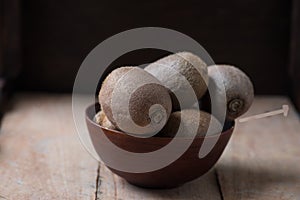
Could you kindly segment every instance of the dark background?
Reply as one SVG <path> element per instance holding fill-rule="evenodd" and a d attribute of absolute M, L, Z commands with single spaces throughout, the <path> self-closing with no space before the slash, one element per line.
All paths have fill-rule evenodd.
<path fill-rule="evenodd" d="M 229 0 L 225 1 L 217 0 L 204 1 L 194 0 L 177 1 L 171 0 L 135 1 L 97 1 L 89 0 L 85 1 L 49 0 L 0 0 L 0 37 L 1 41 L 0 52 L 1 75 L 6 87 L 21 90 L 57 92 L 71 92 L 75 76 L 80 65 L 87 54 L 98 44 L 107 38 L 122 31 L 138 27 L 155 26 L 173 29 L 188 35 L 200 43 L 210 54 L 216 63 L 224 63 L 233 64 L 239 67 L 249 75 L 254 83 L 256 94 L 277 95 L 290 95 L 296 104 L 300 107 L 300 72 L 299 68 L 300 44 L 300 22 L 299 18 L 300 4 L 297 0 Z M 155 60 L 166 52 L 152 50 L 136 51 L 124 56 L 114 63 L 115 67 L 124 64 L 139 64 Z"/>

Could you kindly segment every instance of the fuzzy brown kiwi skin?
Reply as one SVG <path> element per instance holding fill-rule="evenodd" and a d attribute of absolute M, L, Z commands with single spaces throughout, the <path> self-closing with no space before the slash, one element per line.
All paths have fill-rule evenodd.
<path fill-rule="evenodd" d="M 194 80 L 190 80 L 188 75 L 188 80 L 191 81 L 192 84 L 191 84 L 196 94 L 198 99 L 199 99 L 204 95 L 207 90 L 208 81 L 209 81 L 208 75 L 208 71 L 206 63 L 200 58 L 194 54 L 189 52 L 180 52 L 176 54 L 181 57 L 187 61 L 190 64 L 200 73 L 200 77 L 195 78 Z M 194 73 L 194 70 L 192 70 L 191 73 Z"/>
<path fill-rule="evenodd" d="M 98 97 L 99 102 L 101 106 L 101 109 L 105 114 L 110 121 L 115 125 L 116 123 L 113 117 L 111 107 L 111 99 L 114 88 L 114 87 L 119 79 L 125 74 L 129 71 L 133 69 L 135 67 L 122 67 L 112 71 L 105 79 L 102 84 Z"/>
<path fill-rule="evenodd" d="M 148 115 L 150 107 L 160 101 L 160 105 L 164 107 L 165 108 L 167 113 L 171 113 L 171 108 L 169 104 L 170 99 L 164 98 L 161 97 L 164 96 L 169 96 L 169 94 L 165 87 L 161 85 L 153 83 L 148 84 L 144 85 L 131 94 L 130 100 L 131 104 L 129 106 L 129 111 L 133 121 L 138 125 L 141 126 L 145 126 L 151 123 L 151 116 Z M 158 124 L 162 118 L 156 120 Z"/>
<path fill-rule="evenodd" d="M 197 56 L 189 52 L 178 52 L 180 53 L 172 54 L 160 59 L 155 62 L 149 65 L 144 69 L 153 75 L 160 80 L 165 87 L 168 88 L 172 99 L 173 111 L 175 111 L 189 107 L 194 103 L 187 93 L 187 89 L 179 83 L 177 81 L 178 78 L 169 77 L 170 73 L 168 72 L 168 68 L 162 66 L 168 66 L 175 70 L 185 77 L 188 81 L 190 85 L 195 93 L 197 99 L 199 99 L 203 96 L 207 89 L 208 79 L 208 75 L 206 63 Z M 178 101 L 175 94 L 181 95 L 185 99 L 181 106 Z"/>
<path fill-rule="evenodd" d="M 171 114 L 167 123 L 157 136 L 162 137 L 173 137 L 177 134 L 180 124 L 181 123 L 182 123 L 183 127 L 183 132 L 182 130 L 183 135 L 179 135 L 179 137 L 191 138 L 193 135 L 190 130 L 196 130 L 190 127 L 197 125 L 196 120 L 198 119 L 200 120 L 198 126 L 197 130 L 196 137 L 202 137 L 206 135 L 210 124 L 211 119 L 212 121 L 212 129 L 210 135 L 215 134 L 216 134 L 222 129 L 222 125 L 221 124 L 215 117 L 210 114 L 206 112 L 194 109 L 185 109 L 183 110 L 174 112 Z M 182 114 L 186 116 L 185 121 L 181 122 L 182 119 L 181 116 Z"/>
<path fill-rule="evenodd" d="M 245 113 L 249 109 L 252 104 L 254 97 L 254 92 L 253 85 L 249 77 L 243 72 L 239 69 L 233 66 L 229 65 L 214 65 L 208 67 L 208 73 L 210 80 L 210 84 L 214 84 L 214 87 L 218 88 L 222 88 L 221 85 L 224 84 L 226 95 L 226 120 L 233 120 Z M 221 90 L 212 91 L 211 98 L 217 98 L 221 94 L 215 91 L 219 91 Z"/>
<path fill-rule="evenodd" d="M 99 93 L 99 101 L 104 112 L 109 120 L 119 129 L 129 134 L 142 135 L 148 135 L 156 133 L 164 126 L 171 112 L 172 105 L 171 98 L 167 90 L 154 76 L 142 69 L 137 67 L 123 67 L 115 70 L 107 77 L 103 83 Z M 114 106 L 114 110 L 116 119 L 114 117 L 112 111 L 112 106 Z M 127 100 L 123 100 L 128 98 L 129 104 L 125 106 Z M 114 105 L 111 101 L 114 94 Z M 117 124 L 116 120 L 119 120 Z M 133 125 L 138 125 L 138 127 Z"/>

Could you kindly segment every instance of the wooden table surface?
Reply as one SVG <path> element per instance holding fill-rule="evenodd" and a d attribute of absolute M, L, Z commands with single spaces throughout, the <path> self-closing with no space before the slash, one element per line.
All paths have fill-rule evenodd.
<path fill-rule="evenodd" d="M 300 125 L 299 118 L 287 97 L 257 97 L 251 109 L 244 116 L 280 108 L 282 104 L 288 104 L 292 107 L 287 119 L 281 115 L 245 123 L 237 123 L 234 133 L 230 141 L 217 165 L 204 176 L 181 187 L 169 190 L 152 190 L 139 188 L 129 184 L 109 171 L 104 165 L 99 163 L 90 156 L 80 144 L 73 122 L 70 95 L 20 94 L 15 97 L 12 108 L 5 116 L 2 122 L 0 136 L 0 199 L 105 199 L 128 200 L 143 199 L 201 199 L 205 200 L 212 199 L 220 200 L 249 199 L 273 200 L 278 199 L 300 199 Z"/>

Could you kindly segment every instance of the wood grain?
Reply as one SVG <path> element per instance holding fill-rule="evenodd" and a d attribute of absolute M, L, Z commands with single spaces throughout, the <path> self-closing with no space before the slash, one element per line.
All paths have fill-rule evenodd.
<path fill-rule="evenodd" d="M 56 95 L 17 95 L 13 108 L 4 118 L 0 136 L 0 199 L 102 199 L 106 200 L 115 199 L 178 199 L 220 199 L 220 194 L 216 179 L 215 171 L 212 170 L 202 178 L 185 185 L 182 187 L 170 190 L 151 190 L 139 188 L 131 185 L 111 172 L 102 164 L 97 163 L 90 156 L 80 145 L 74 128 L 71 110 L 71 99 L 69 95 L 64 96 Z M 82 98 L 82 105 L 86 103 L 84 98 Z"/>
<path fill-rule="evenodd" d="M 98 199 L 102 199 L 131 200 L 138 200 L 142 199 L 149 200 L 173 200 L 171 199 L 185 200 L 189 199 L 196 200 L 206 200 L 210 199 L 217 200 L 221 200 L 220 192 L 217 184 L 215 172 L 216 171 L 212 170 L 199 179 L 186 184 L 178 188 L 171 189 L 165 190 L 145 189 L 134 186 L 128 183 L 123 179 L 115 175 L 105 167 L 101 165 L 100 175 L 101 183 L 99 186 L 98 195 Z"/>
<path fill-rule="evenodd" d="M 71 110 L 71 100 L 70 96 L 24 95 L 18 95 L 13 108 L 3 119 L 0 136 L 0 199 L 94 199 L 96 190 L 96 180 L 98 163 L 81 147 L 74 128 Z"/>
<path fill-rule="evenodd" d="M 217 172 L 222 192 L 224 199 L 262 199 L 266 200 L 271 199 L 300 199 L 300 143 L 300 126 L 299 119 L 290 102 L 285 98 L 280 97 L 272 98 L 256 98 L 254 104 L 251 109 L 246 115 L 251 115 L 280 108 L 284 104 L 290 105 L 291 109 L 287 119 L 280 115 L 271 117 L 245 123 L 238 123 L 230 142 L 217 166 Z"/>
<path fill-rule="evenodd" d="M 300 148 L 299 119 L 289 101 L 284 97 L 260 97 L 256 99 L 252 108 L 245 116 L 255 114 L 280 108 L 282 104 L 288 104 L 291 109 L 287 118 L 280 116 L 242 123 L 238 123 L 229 145 L 215 168 L 202 177 L 181 187 L 169 190 L 152 190 L 139 188 L 131 185 L 108 170 L 104 165 L 97 162 L 82 148 L 77 137 L 73 122 L 71 110 L 71 95 L 23 95 L 15 96 L 14 106 L 3 119 L 0 135 L 0 199 L 73 199 L 134 200 L 141 199 L 152 200 L 157 199 L 162 200 L 169 199 L 230 199 L 300 199 Z M 86 104 L 83 97 L 82 106 Z"/>

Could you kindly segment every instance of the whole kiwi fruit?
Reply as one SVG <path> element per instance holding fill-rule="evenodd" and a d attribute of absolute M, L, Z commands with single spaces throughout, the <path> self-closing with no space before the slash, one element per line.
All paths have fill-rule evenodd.
<path fill-rule="evenodd" d="M 184 137 L 189 138 L 194 136 L 196 130 L 196 137 L 202 137 L 207 135 L 211 135 L 219 133 L 222 129 L 222 125 L 221 124 L 215 117 L 210 114 L 206 112 L 194 109 L 183 109 L 185 110 L 178 111 L 171 113 L 171 114 L 167 123 L 163 129 L 162 129 L 158 135 L 158 136 L 165 137 L 174 137 L 177 133 L 178 131 L 178 137 Z M 209 132 L 208 133 L 208 128 L 210 124 L 211 121 L 212 126 Z M 180 122 L 182 125 L 181 129 L 180 127 Z"/>
<path fill-rule="evenodd" d="M 95 121 L 100 125 L 104 127 L 109 129 L 116 130 L 116 128 L 109 120 L 103 111 L 99 111 L 95 116 Z"/>
<path fill-rule="evenodd" d="M 229 65 L 213 65 L 208 67 L 209 83 L 213 87 L 212 91 L 209 91 L 209 95 L 205 95 L 206 99 L 203 99 L 203 105 L 209 105 L 212 101 L 213 97 L 214 99 L 217 112 L 220 109 L 220 105 L 225 105 L 218 101 L 221 101 L 220 95 L 226 95 L 226 120 L 233 120 L 245 113 L 250 107 L 253 101 L 254 97 L 254 92 L 253 85 L 249 77 L 242 71 L 236 67 Z M 225 88 L 225 94 L 223 93 Z"/>
<path fill-rule="evenodd" d="M 207 89 L 208 79 L 207 65 L 203 60 L 194 54 L 189 52 L 179 52 L 165 57 L 158 60 L 152 63 L 145 67 L 145 70 L 155 76 L 159 80 L 160 80 L 165 87 L 168 88 L 172 99 L 173 107 L 173 111 L 180 110 L 189 107 L 199 99 L 201 98 Z M 194 98 L 192 97 L 197 96 Z"/>
<path fill-rule="evenodd" d="M 156 133 L 163 128 L 167 121 L 171 112 L 172 104 L 168 91 L 154 76 L 142 69 L 137 67 L 122 67 L 112 71 L 103 82 L 98 97 L 101 107 L 107 117 L 115 127 L 129 134 L 132 134 L 143 137 L 147 137 Z"/>

